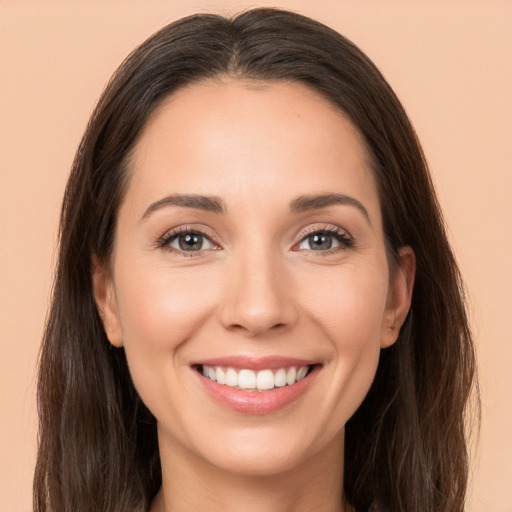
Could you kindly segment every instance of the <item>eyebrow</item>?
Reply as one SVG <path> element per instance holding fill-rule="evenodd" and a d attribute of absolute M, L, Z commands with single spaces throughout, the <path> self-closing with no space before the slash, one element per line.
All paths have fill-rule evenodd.
<path fill-rule="evenodd" d="M 360 211 L 371 226 L 370 216 L 368 212 L 361 202 L 354 198 L 343 194 L 333 193 L 328 194 L 310 195 L 301 196 L 290 202 L 290 211 L 294 213 L 304 212 L 315 209 L 319 209 L 334 205 L 346 205 L 354 207 Z"/>
<path fill-rule="evenodd" d="M 220 198 L 212 196 L 195 195 L 193 194 L 189 195 L 173 194 L 157 201 L 153 203 L 147 208 L 142 217 L 143 220 L 156 211 L 167 206 L 175 206 L 184 207 L 202 210 L 220 214 L 225 213 L 226 209 L 224 202 Z"/>
<path fill-rule="evenodd" d="M 190 194 L 185 195 L 179 194 L 174 194 L 165 197 L 153 203 L 147 208 L 142 217 L 142 221 L 156 211 L 167 206 L 177 206 L 202 210 L 220 214 L 226 213 L 227 209 L 224 202 L 219 198 L 215 196 L 209 196 Z M 317 209 L 325 208 L 334 205 L 348 205 L 357 208 L 371 225 L 370 217 L 368 212 L 361 202 L 354 198 L 343 194 L 333 193 L 328 194 L 310 195 L 300 196 L 290 202 L 290 211 L 293 213 L 299 213 Z"/>

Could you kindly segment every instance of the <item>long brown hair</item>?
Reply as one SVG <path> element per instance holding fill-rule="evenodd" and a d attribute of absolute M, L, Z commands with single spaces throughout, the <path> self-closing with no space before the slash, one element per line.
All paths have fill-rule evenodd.
<path fill-rule="evenodd" d="M 98 102 L 77 152 L 66 189 L 60 223 L 60 249 L 51 305 L 42 346 L 38 383 L 39 417 L 39 448 L 34 483 L 34 507 L 36 512 L 126 512 L 145 511 L 162 483 L 155 420 L 139 399 L 130 377 L 123 349 L 113 348 L 107 340 L 94 301 L 91 279 L 92 257 L 107 262 L 112 248 L 117 211 L 129 178 L 127 169 L 130 153 L 147 119 L 164 98 L 186 84 L 226 76 L 265 80 L 282 80 L 307 84 L 348 115 L 364 137 L 378 184 L 388 253 L 392 260 L 400 246 L 412 246 L 417 258 L 417 272 L 411 310 L 395 346 L 383 350 L 374 383 L 360 408 L 346 425 L 344 490 L 348 501 L 359 511 L 367 511 L 372 506 L 397 512 L 462 512 L 469 472 L 464 418 L 475 372 L 474 351 L 465 308 L 460 275 L 446 237 L 443 221 L 420 144 L 401 104 L 375 65 L 352 43 L 323 24 L 293 13 L 271 9 L 255 9 L 230 18 L 213 15 L 194 15 L 164 27 L 135 50 L 118 69 Z"/>

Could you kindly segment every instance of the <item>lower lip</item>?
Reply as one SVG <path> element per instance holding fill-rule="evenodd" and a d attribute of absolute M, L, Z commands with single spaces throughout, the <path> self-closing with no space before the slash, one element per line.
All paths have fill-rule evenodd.
<path fill-rule="evenodd" d="M 222 405 L 234 411 L 246 414 L 260 415 L 274 412 L 282 409 L 291 404 L 303 396 L 311 383 L 320 369 L 320 366 L 315 366 L 305 378 L 292 385 L 287 385 L 283 387 L 276 387 L 271 390 L 265 391 L 246 391 L 220 384 L 207 378 L 196 372 L 202 384 L 209 394 L 218 402 Z"/>

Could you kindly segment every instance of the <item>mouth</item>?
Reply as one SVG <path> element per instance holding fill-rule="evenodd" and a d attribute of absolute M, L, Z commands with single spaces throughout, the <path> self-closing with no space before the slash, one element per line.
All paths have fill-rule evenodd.
<path fill-rule="evenodd" d="M 308 365 L 285 367 L 275 369 L 267 368 L 268 369 L 255 370 L 247 368 L 237 368 L 222 366 L 210 366 L 205 364 L 203 365 L 196 365 L 195 368 L 202 376 L 221 385 L 236 389 L 242 391 L 254 391 L 263 392 L 294 385 L 308 376 L 317 365 Z"/>
<path fill-rule="evenodd" d="M 237 412 L 247 414 L 267 414 L 287 407 L 303 396 L 322 368 L 322 364 L 310 361 L 284 358 L 265 358 L 261 359 L 241 358 L 229 358 L 205 361 L 191 365 L 203 387 L 212 398 L 222 406 Z"/>

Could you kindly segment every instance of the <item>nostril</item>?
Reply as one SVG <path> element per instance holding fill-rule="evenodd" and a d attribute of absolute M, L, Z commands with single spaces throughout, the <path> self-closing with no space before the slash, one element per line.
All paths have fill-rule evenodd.
<path fill-rule="evenodd" d="M 270 331 L 274 332 L 278 332 L 287 328 L 287 323 L 276 323 L 278 324 L 268 326 L 263 324 L 251 323 L 248 322 L 247 325 L 239 324 L 234 324 L 228 327 L 228 329 L 234 331 L 238 331 L 241 333 L 247 333 L 256 336 L 261 333 Z"/>
<path fill-rule="evenodd" d="M 228 298 L 222 305 L 220 311 L 220 318 L 224 328 L 244 334 L 254 336 L 271 331 L 276 333 L 286 330 L 295 323 L 297 316 L 297 312 L 292 300 L 287 299 L 274 296 L 264 296 L 263 291 L 245 290 L 243 295 L 234 295 Z"/>

